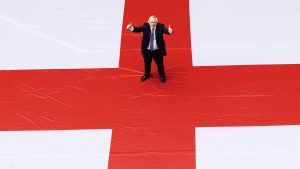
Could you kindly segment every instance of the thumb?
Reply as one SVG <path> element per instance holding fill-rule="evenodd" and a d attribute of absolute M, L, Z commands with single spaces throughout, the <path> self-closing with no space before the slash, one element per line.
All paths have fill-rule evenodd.
<path fill-rule="evenodd" d="M 169 24 L 169 29 L 171 29 L 170 25 Z"/>
<path fill-rule="evenodd" d="M 130 25 L 132 25 L 132 22 L 130 22 Z"/>

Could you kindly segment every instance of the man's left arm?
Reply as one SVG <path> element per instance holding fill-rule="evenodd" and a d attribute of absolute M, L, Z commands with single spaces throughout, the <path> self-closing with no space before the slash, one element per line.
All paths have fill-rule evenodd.
<path fill-rule="evenodd" d="M 173 31 L 171 27 L 170 28 L 170 24 L 168 28 L 167 28 L 163 25 L 162 24 L 163 29 L 163 33 L 170 35 L 173 34 Z"/>

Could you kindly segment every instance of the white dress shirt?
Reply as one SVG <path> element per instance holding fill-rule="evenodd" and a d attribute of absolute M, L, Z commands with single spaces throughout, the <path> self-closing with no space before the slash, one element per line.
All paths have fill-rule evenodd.
<path fill-rule="evenodd" d="M 158 48 L 156 41 L 156 33 L 155 35 L 156 28 L 154 28 L 153 32 L 154 30 L 154 41 L 153 50 L 159 49 Z M 149 44 L 147 48 L 149 51 L 150 49 L 150 41 Z M 150 33 L 152 31 L 150 27 Z M 151 37 L 151 34 L 150 35 Z"/>
<path fill-rule="evenodd" d="M 155 32 L 156 30 L 156 26 L 154 29 L 154 43 L 153 50 L 159 49 L 156 42 L 156 36 Z M 150 41 L 149 44 L 147 48 L 149 51 L 150 49 Z M 134 31 L 134 27 L 132 26 L 130 30 L 133 31 Z M 150 33 L 151 33 L 151 27 L 150 29 Z M 151 36 L 152 35 L 150 35 L 150 36 Z"/>

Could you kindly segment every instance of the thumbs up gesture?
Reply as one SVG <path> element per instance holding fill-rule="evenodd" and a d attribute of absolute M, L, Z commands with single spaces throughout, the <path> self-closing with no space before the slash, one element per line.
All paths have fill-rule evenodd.
<path fill-rule="evenodd" d="M 131 21 L 127 26 L 128 31 L 129 30 L 132 30 L 133 27 Z"/>
<path fill-rule="evenodd" d="M 171 35 L 173 32 L 172 28 L 171 28 L 169 24 L 168 31 Z"/>

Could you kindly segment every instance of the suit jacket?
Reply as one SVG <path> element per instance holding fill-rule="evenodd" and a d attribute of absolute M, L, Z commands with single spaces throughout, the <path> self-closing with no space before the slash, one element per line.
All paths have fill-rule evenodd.
<path fill-rule="evenodd" d="M 167 54 L 165 42 L 163 37 L 163 33 L 170 35 L 167 28 L 164 27 L 164 24 L 158 23 L 157 22 L 155 34 L 156 38 L 156 42 L 159 49 L 162 52 L 163 56 L 166 56 Z M 144 54 L 145 54 L 146 51 L 150 41 L 150 36 L 151 32 L 149 23 L 144 23 L 142 26 L 138 27 L 134 27 L 133 33 L 134 32 L 143 32 L 143 36 L 141 44 L 141 53 Z"/>

